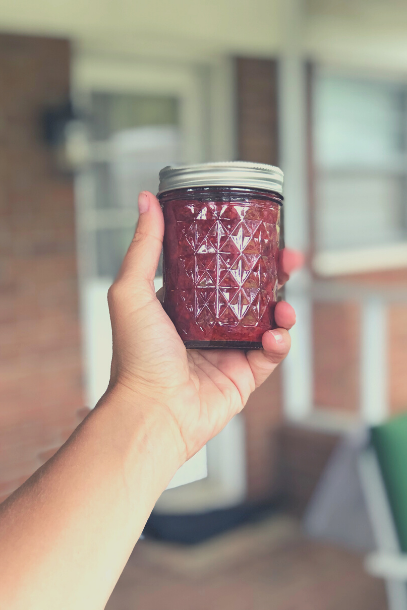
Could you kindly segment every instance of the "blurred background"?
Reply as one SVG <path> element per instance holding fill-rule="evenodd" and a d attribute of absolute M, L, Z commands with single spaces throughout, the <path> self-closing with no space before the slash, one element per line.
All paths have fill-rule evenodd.
<path fill-rule="evenodd" d="M 286 174 L 285 203 L 286 245 L 304 251 L 308 263 L 288 284 L 285 297 L 297 309 L 298 323 L 292 332 L 293 348 L 288 360 L 251 399 L 246 409 L 207 447 L 208 477 L 163 494 L 107 606 L 108 610 L 228 610 L 343 610 L 407 610 L 407 483 L 402 479 L 407 458 L 407 7 L 403 0 L 157 0 L 144 3 L 137 0 L 0 0 L 0 501 L 8 496 L 59 448 L 106 389 L 112 347 L 105 296 L 131 238 L 137 218 L 136 196 L 140 189 L 157 190 L 159 169 L 168 164 L 238 159 L 280 165 Z M 155 283 L 162 283 L 160 267 Z"/>

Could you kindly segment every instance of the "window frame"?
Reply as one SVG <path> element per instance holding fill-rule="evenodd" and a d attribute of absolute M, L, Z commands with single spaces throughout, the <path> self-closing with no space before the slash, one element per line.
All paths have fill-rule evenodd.
<path fill-rule="evenodd" d="M 399 165 L 387 168 L 382 166 L 378 168 L 371 164 L 354 166 L 354 164 L 325 168 L 318 166 L 314 155 L 313 164 L 313 182 L 314 216 L 313 220 L 314 248 L 312 259 L 312 269 L 320 277 L 331 277 L 403 268 L 407 267 L 407 233 L 405 240 L 388 244 L 376 246 L 366 246 L 335 249 L 318 249 L 316 245 L 316 233 L 317 229 L 315 216 L 318 212 L 316 205 L 316 184 L 320 176 L 345 174 L 350 175 L 362 175 L 379 171 L 389 175 L 393 174 L 405 179 L 404 210 L 407 219 L 407 148 Z M 354 79 L 359 78 L 366 81 L 399 85 L 405 89 L 406 99 L 406 106 L 404 112 L 405 139 L 407 143 L 407 77 L 403 74 L 360 69 L 352 67 L 344 67 L 326 64 L 317 66 L 313 72 L 313 90 L 315 90 L 315 82 L 319 76 L 329 75 Z M 311 149 L 315 148 L 315 133 L 314 129 L 315 113 L 315 99 L 311 98 L 312 109 L 311 114 Z"/>

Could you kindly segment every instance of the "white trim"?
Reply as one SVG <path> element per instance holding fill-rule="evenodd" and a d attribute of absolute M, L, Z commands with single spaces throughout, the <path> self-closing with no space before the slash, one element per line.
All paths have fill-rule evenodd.
<path fill-rule="evenodd" d="M 284 180 L 284 196 L 286 203 L 284 208 L 285 222 L 285 237 L 287 245 L 300 249 L 304 252 L 308 250 L 310 242 L 310 223 L 308 205 L 307 137 L 307 119 L 306 115 L 307 101 L 307 89 L 305 63 L 302 57 L 288 57 L 280 58 L 279 65 L 279 117 L 281 164 L 285 175 Z"/>
<path fill-rule="evenodd" d="M 205 83 L 199 70 L 191 66 L 156 63 L 147 61 L 111 58 L 82 54 L 75 54 L 72 69 L 72 75 L 76 96 L 79 102 L 87 97 L 91 91 L 100 91 L 168 95 L 178 98 L 180 103 L 180 127 L 183 134 L 183 140 L 182 161 L 191 162 L 199 162 L 204 160 L 206 151 L 201 147 L 206 135 L 205 124 Z"/>
<path fill-rule="evenodd" d="M 310 235 L 308 200 L 307 149 L 307 88 L 305 62 L 301 50 L 304 23 L 303 16 L 304 2 L 300 0 L 286 0 L 283 4 L 283 35 L 285 46 L 283 54 L 279 62 L 279 121 L 281 160 L 281 166 L 285 173 L 284 196 L 287 203 L 284 207 L 285 223 L 285 239 L 287 246 L 306 252 L 309 247 Z M 313 395 L 312 329 L 312 306 L 308 288 L 310 280 L 307 270 L 303 268 L 286 286 L 286 297 L 296 310 L 298 323 L 292 330 L 292 349 L 283 367 L 284 410 L 289 419 L 300 420 L 308 415 L 312 411 Z"/>
<path fill-rule="evenodd" d="M 394 553 L 374 552 L 367 556 L 365 560 L 365 568 L 368 573 L 376 577 L 400 581 L 407 582 L 407 555 L 400 553 L 398 554 Z"/>
<path fill-rule="evenodd" d="M 234 62 L 232 58 L 226 57 L 222 57 L 216 62 L 211 64 L 209 69 L 210 91 L 210 106 L 211 110 L 209 120 L 210 120 L 211 138 L 209 149 L 209 158 L 213 161 L 219 161 L 232 160 L 236 159 L 237 151 L 236 135 L 237 131 L 236 127 L 237 123 L 235 101 L 236 95 L 235 91 Z"/>
<path fill-rule="evenodd" d="M 321 276 L 329 277 L 348 274 L 358 273 L 362 273 L 392 269 L 407 268 L 407 243 L 398 243 L 380 247 L 325 251 L 321 251 L 314 256 L 312 264 L 314 271 Z"/>
<path fill-rule="evenodd" d="M 359 414 L 345 412 L 341 410 L 336 410 L 329 408 L 316 407 L 303 419 L 297 423 L 297 427 L 314 430 L 329 434 L 348 434 L 361 426 L 361 420 Z"/>
<path fill-rule="evenodd" d="M 361 414 L 363 421 L 370 425 L 376 425 L 382 423 L 386 418 L 389 409 L 388 400 L 387 373 L 387 308 L 385 303 L 379 298 L 372 297 L 364 301 L 362 305 L 361 318 L 360 388 L 361 394 L 360 400 L 361 408 Z"/>
<path fill-rule="evenodd" d="M 313 376 L 312 347 L 313 343 L 312 330 L 312 300 L 306 292 L 300 296 L 295 296 L 287 289 L 287 299 L 296 311 L 297 322 L 290 332 L 291 336 L 291 350 L 282 367 L 283 374 L 284 404 L 285 415 L 292 421 L 301 421 L 311 413 L 313 408 Z"/>

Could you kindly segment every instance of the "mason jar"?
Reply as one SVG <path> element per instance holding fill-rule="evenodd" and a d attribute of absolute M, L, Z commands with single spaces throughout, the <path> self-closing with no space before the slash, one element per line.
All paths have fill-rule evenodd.
<path fill-rule="evenodd" d="M 187 348 L 261 349 L 263 332 L 275 328 L 274 311 L 277 300 L 281 213 L 283 202 L 283 173 L 279 168 L 267 165 L 244 162 L 227 162 L 163 168 L 160 173 L 159 199 L 163 210 L 165 223 L 164 246 L 164 307 Z"/>

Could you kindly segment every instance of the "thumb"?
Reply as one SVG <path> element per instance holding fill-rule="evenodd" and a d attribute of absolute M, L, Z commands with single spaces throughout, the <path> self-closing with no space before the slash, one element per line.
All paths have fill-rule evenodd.
<path fill-rule="evenodd" d="M 117 280 L 141 281 L 148 282 L 153 286 L 153 282 L 161 253 L 164 230 L 164 219 L 160 205 L 156 197 L 151 193 L 147 191 L 142 191 L 138 197 L 139 217 L 134 236 L 123 261 Z"/>

